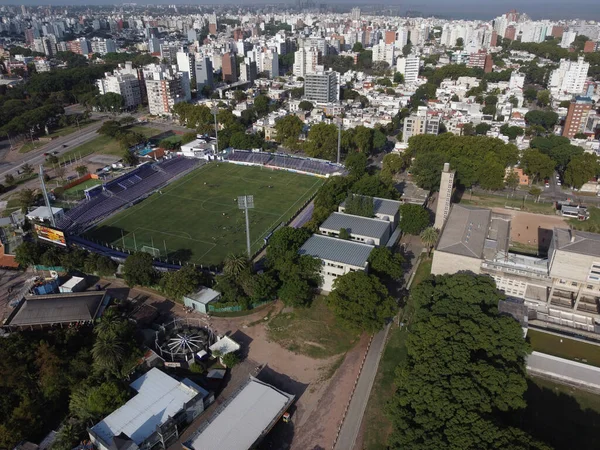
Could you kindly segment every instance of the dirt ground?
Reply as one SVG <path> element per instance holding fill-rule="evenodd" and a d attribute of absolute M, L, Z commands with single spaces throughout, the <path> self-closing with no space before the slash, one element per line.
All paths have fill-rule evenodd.
<path fill-rule="evenodd" d="M 569 228 L 568 224 L 562 216 L 553 216 L 529 213 L 525 212 L 500 208 L 493 208 L 492 211 L 497 213 L 512 216 L 511 227 L 511 241 L 520 243 L 526 245 L 537 246 L 543 251 L 547 250 L 551 240 L 553 228 Z"/>
<path fill-rule="evenodd" d="M 360 365 L 368 344 L 368 335 L 363 335 L 357 345 L 345 355 L 339 355 L 325 359 L 315 359 L 291 352 L 274 342 L 268 340 L 266 326 L 269 317 L 276 315 L 284 306 L 278 302 L 251 315 L 232 318 L 210 317 L 210 327 L 220 335 L 228 334 L 242 345 L 245 358 L 261 365 L 267 365 L 259 377 L 290 393 L 295 394 L 297 399 L 291 410 L 292 418 L 291 423 L 285 424 L 279 421 L 263 443 L 260 448 L 311 450 L 326 449 L 331 448 L 341 423 L 342 417 L 360 369 Z M 156 307 L 161 312 L 176 316 L 191 317 L 181 306 L 155 295 L 150 295 L 146 303 Z M 116 288 L 125 296 L 149 295 L 148 291 L 126 288 L 120 281 L 106 281 L 108 288 Z"/>

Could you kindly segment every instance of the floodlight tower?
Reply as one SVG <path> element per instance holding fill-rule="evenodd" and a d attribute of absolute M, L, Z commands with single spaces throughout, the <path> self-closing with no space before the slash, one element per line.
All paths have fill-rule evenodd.
<path fill-rule="evenodd" d="M 56 229 L 56 224 L 54 216 L 47 192 L 44 180 L 44 171 L 43 164 L 41 164 L 40 167 L 40 179 L 42 191 L 45 203 L 49 213 L 52 226 Z"/>
<path fill-rule="evenodd" d="M 213 113 L 214 119 L 215 132 L 216 144 L 216 150 L 217 154 L 219 152 L 218 143 L 218 128 L 217 115 L 219 110 L 217 106 L 214 106 L 211 111 Z"/>
<path fill-rule="evenodd" d="M 254 209 L 254 202 L 253 195 L 246 195 L 242 196 L 238 196 L 238 209 L 244 210 L 246 223 L 246 228 L 247 248 L 248 258 L 252 257 L 251 256 L 250 232 L 249 221 L 249 209 Z"/>

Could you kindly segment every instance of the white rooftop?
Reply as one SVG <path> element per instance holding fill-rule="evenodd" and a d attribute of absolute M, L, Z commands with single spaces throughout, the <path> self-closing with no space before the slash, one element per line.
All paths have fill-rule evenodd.
<path fill-rule="evenodd" d="M 188 298 L 196 302 L 203 304 L 208 304 L 213 301 L 217 299 L 221 294 L 219 292 L 207 287 L 203 287 L 195 293 L 185 296 Z"/>
<path fill-rule="evenodd" d="M 61 287 L 70 288 L 76 287 L 80 282 L 84 280 L 84 278 L 82 277 L 78 277 L 74 276 L 61 285 Z"/>
<path fill-rule="evenodd" d="M 148 438 L 155 430 L 157 425 L 161 425 L 182 409 L 185 404 L 200 393 L 208 394 L 200 388 L 192 383 L 186 383 L 178 381 L 154 367 L 148 372 L 134 381 L 129 385 L 138 392 L 131 400 L 90 429 L 109 445 L 114 437 L 123 432 L 138 445 Z"/>
<path fill-rule="evenodd" d="M 221 355 L 223 355 L 234 352 L 238 351 L 240 349 L 240 345 L 232 339 L 226 336 L 222 337 L 208 348 L 212 351 L 210 352 L 219 351 Z"/>
<path fill-rule="evenodd" d="M 209 424 L 183 446 L 192 450 L 247 450 L 266 432 L 273 421 L 278 419 L 285 411 L 294 397 L 254 378 L 250 377 L 249 381 L 218 415 L 210 420 Z"/>
<path fill-rule="evenodd" d="M 42 220 L 48 219 L 50 218 L 50 214 L 48 208 L 45 206 L 41 206 L 27 214 L 27 217 L 30 217 Z M 61 208 L 52 207 L 51 209 L 53 214 L 56 215 L 62 212 L 64 210 Z"/>

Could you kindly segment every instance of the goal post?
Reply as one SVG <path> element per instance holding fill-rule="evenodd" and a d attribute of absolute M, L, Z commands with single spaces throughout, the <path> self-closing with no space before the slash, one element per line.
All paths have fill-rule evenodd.
<path fill-rule="evenodd" d="M 141 247 L 140 251 L 145 252 L 150 254 L 154 257 L 156 258 L 161 256 L 161 254 L 160 249 L 151 246 L 147 246 L 145 245 Z"/>

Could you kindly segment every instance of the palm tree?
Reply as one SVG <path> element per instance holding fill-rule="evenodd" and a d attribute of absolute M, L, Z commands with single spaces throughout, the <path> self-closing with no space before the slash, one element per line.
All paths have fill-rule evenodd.
<path fill-rule="evenodd" d="M 117 337 L 113 335 L 98 335 L 92 349 L 92 354 L 95 364 L 102 368 L 112 372 L 117 372 L 125 357 L 125 348 Z"/>
<path fill-rule="evenodd" d="M 234 254 L 230 254 L 225 258 L 223 270 L 223 273 L 227 276 L 235 278 L 245 271 L 249 268 L 249 263 L 248 258 L 244 255 L 240 254 L 236 255 Z"/>
<path fill-rule="evenodd" d="M 428 250 L 428 256 L 430 256 L 432 248 L 434 247 L 439 237 L 439 233 L 437 229 L 433 227 L 429 227 L 424 229 L 420 235 L 421 240 L 423 244 L 427 246 Z"/>
<path fill-rule="evenodd" d="M 123 322 L 118 313 L 114 308 L 109 308 L 111 309 L 106 310 L 97 324 L 94 329 L 95 333 L 99 336 L 107 337 L 112 336 L 118 336 L 120 329 L 122 328 Z"/>

